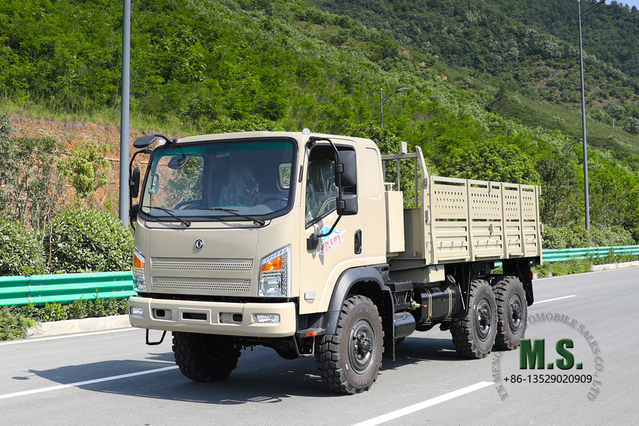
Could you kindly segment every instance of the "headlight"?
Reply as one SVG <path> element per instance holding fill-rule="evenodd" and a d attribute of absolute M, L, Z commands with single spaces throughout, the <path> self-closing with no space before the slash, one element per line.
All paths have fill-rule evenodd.
<path fill-rule="evenodd" d="M 259 286 L 259 296 L 270 297 L 291 297 L 291 268 L 290 264 L 291 250 L 291 245 L 288 245 L 269 255 L 263 258 L 260 263 Z"/>
<path fill-rule="evenodd" d="M 134 248 L 133 257 L 133 277 L 134 291 L 139 292 L 146 292 L 145 267 L 145 257 L 141 254 L 137 248 Z"/>

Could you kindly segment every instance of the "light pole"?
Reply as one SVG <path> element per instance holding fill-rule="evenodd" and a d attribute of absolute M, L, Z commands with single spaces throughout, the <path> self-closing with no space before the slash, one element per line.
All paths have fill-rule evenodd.
<path fill-rule="evenodd" d="M 380 89 L 380 109 L 381 127 L 383 128 L 384 123 L 383 116 L 383 107 L 387 100 L 392 96 L 397 93 L 403 92 L 409 89 L 405 88 L 407 87 L 403 87 L 397 89 L 392 93 L 386 96 L 383 95 L 383 88 Z"/>
<path fill-rule="evenodd" d="M 576 144 L 583 141 L 582 140 L 582 139 L 573 142 L 569 142 L 569 138 L 566 138 L 566 155 L 568 160 L 569 160 L 570 152 L 570 148 Z"/>
<path fill-rule="evenodd" d="M 125 225 L 129 223 L 128 201 L 129 195 L 129 171 L 128 167 L 129 159 L 129 115 L 130 101 L 129 97 L 130 59 L 130 35 L 131 27 L 130 16 L 131 0 L 124 0 L 123 11 L 122 53 L 121 98 L 121 114 L 120 155 L 120 177 L 119 200 L 119 218 Z"/>
<path fill-rule="evenodd" d="M 580 0 L 577 0 L 578 4 L 579 39 L 580 61 L 581 87 L 582 119 L 583 145 L 584 167 L 584 185 L 585 207 L 585 228 L 588 233 L 590 229 L 589 198 L 588 169 L 587 147 L 586 128 L 586 113 L 584 79 L 583 50 L 582 43 L 582 23 L 581 18 L 582 14 L 590 11 L 592 14 L 592 10 L 605 2 L 605 0 L 602 0 L 594 5 L 591 6 L 582 13 L 581 10 Z"/>

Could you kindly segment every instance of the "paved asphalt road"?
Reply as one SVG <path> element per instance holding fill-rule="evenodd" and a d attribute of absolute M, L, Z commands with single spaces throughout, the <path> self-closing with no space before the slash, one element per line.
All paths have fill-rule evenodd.
<path fill-rule="evenodd" d="M 556 344 L 561 339 L 571 340 L 574 347 L 568 349 L 575 360 L 573 369 L 520 369 L 520 351 L 494 353 L 484 360 L 463 360 L 456 355 L 448 333 L 437 330 L 412 335 L 399 345 L 395 362 L 385 361 L 377 382 L 369 392 L 353 396 L 339 396 L 329 393 L 318 378 L 314 359 L 283 360 L 271 350 L 264 348 L 244 351 L 237 368 L 228 380 L 216 383 L 194 383 L 183 377 L 174 365 L 169 338 L 161 345 L 152 347 L 144 345 L 144 330 L 129 329 L 0 343 L 0 425 L 348 425 L 495 425 L 499 424 L 540 425 L 639 425 L 639 365 L 636 360 L 639 343 L 639 290 L 637 286 L 638 269 L 626 269 L 537 280 L 535 284 L 536 304 L 529 308 L 528 339 L 545 341 L 545 366 L 566 359 L 557 355 Z M 561 375 L 567 380 L 593 379 L 594 383 L 505 383 L 503 378 L 552 380 L 552 374 Z"/>

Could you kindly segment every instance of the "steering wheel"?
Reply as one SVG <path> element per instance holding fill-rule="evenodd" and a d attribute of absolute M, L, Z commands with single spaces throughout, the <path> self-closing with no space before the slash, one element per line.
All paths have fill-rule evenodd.
<path fill-rule="evenodd" d="M 174 209 L 181 209 L 185 207 L 187 208 L 191 206 L 195 206 L 200 205 L 201 201 L 202 200 L 187 200 L 179 203 L 174 206 Z"/>
<path fill-rule="evenodd" d="M 317 217 L 322 217 L 325 212 L 327 213 L 331 210 L 336 207 L 335 204 L 331 204 L 336 202 L 336 197 L 330 197 L 324 201 L 317 214 Z"/>

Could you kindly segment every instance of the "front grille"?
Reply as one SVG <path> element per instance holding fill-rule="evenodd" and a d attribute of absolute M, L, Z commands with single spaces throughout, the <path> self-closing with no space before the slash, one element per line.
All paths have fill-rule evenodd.
<path fill-rule="evenodd" d="M 155 291 L 162 290 L 179 290 L 202 291 L 239 295 L 250 293 L 250 279 L 224 279 L 220 280 L 188 279 L 163 278 L 153 277 L 152 284 Z"/>
<path fill-rule="evenodd" d="M 253 263 L 253 259 L 213 259 L 204 261 L 199 259 L 177 259 L 151 258 L 151 266 L 154 270 L 175 271 L 204 271 L 227 272 L 248 272 L 252 271 Z"/>

